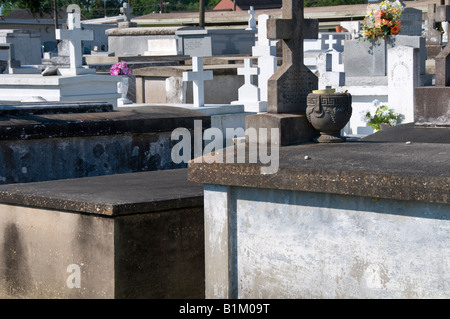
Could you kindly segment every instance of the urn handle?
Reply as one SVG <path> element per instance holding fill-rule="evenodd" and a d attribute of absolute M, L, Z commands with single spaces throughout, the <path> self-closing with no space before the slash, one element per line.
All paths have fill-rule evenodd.
<path fill-rule="evenodd" d="M 314 114 L 314 116 L 318 118 L 323 117 L 325 112 L 324 111 L 322 104 L 322 100 L 319 94 L 317 97 L 313 99 L 313 106 L 309 111 L 310 116 L 313 112 Z"/>

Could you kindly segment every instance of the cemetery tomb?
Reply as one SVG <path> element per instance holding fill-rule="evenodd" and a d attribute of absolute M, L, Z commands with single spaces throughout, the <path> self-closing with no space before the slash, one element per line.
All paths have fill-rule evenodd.
<path fill-rule="evenodd" d="M 278 173 L 261 175 L 261 169 L 264 165 L 228 163 L 209 165 L 207 158 L 201 163 L 189 163 L 189 180 L 204 183 L 206 284 L 206 298 L 318 298 L 344 299 L 349 298 L 391 299 L 396 298 L 448 298 L 449 252 L 441 249 L 449 246 L 448 224 L 450 219 L 449 186 L 448 155 L 450 144 L 414 142 L 407 144 L 412 136 L 420 136 L 422 141 L 429 141 L 434 134 L 444 137 L 449 132 L 425 132 L 412 134 L 410 130 L 395 142 L 350 142 L 339 144 L 304 144 L 280 148 Z M 390 135 L 396 137 L 394 126 Z M 409 285 L 412 279 L 416 285 Z"/>
<path fill-rule="evenodd" d="M 0 185 L 0 244 L 0 297 L 7 299 L 138 299 L 142 298 L 161 299 L 204 299 L 204 242 L 203 219 L 203 191 L 201 186 L 187 181 L 186 169 L 177 169 L 59 180 L 33 183 Z"/>
<path fill-rule="evenodd" d="M 90 30 L 82 30 L 80 22 L 80 8 L 76 5 L 71 5 L 67 7 L 68 18 L 67 22 L 68 26 L 68 30 L 56 29 L 56 36 L 58 39 L 65 40 L 69 50 L 69 63 L 68 67 L 61 65 L 50 65 L 40 74 L 9 74 L 3 75 L 0 79 L 0 101 L 19 102 L 33 100 L 41 100 L 54 102 L 59 101 L 65 102 L 70 101 L 95 101 L 106 102 L 116 106 L 120 95 L 117 90 L 117 83 L 121 78 L 105 75 L 97 75 L 95 69 L 91 69 L 83 65 L 81 44 L 83 40 L 93 39 L 93 32 Z"/>
<path fill-rule="evenodd" d="M 245 111 L 243 104 L 231 104 L 232 100 L 237 100 L 239 87 L 244 83 L 237 74 L 237 69 L 242 65 L 236 64 L 224 64 L 222 60 L 221 64 L 210 64 L 203 66 L 203 57 L 194 58 L 192 66 L 187 63 L 183 66 L 169 67 L 153 67 L 136 70 L 136 99 L 137 103 L 133 106 L 152 106 L 165 105 L 196 110 L 211 117 L 211 127 L 219 128 L 225 137 L 226 128 L 244 128 L 246 116 L 250 113 Z M 145 96 L 144 102 L 142 99 L 144 92 Z"/>
<path fill-rule="evenodd" d="M 446 75 L 432 87 L 418 87 L 414 88 L 416 111 L 419 106 L 427 121 L 395 126 L 362 139 L 350 139 L 345 144 L 310 143 L 306 139 L 289 146 L 269 140 L 268 144 L 255 146 L 249 138 L 245 149 L 247 162 L 226 161 L 226 154 L 238 152 L 235 146 L 225 149 L 223 161 L 217 161 L 217 154 L 205 154 L 201 160 L 190 161 L 187 175 L 190 181 L 204 184 L 205 252 L 205 298 L 271 299 L 328 298 L 342 299 L 351 298 L 390 299 L 395 298 L 448 298 L 450 290 L 450 241 L 450 194 L 448 156 L 450 152 L 449 127 L 448 113 L 447 68 L 448 52 L 444 51 L 435 62 Z M 303 12 L 303 1 L 283 0 L 283 21 L 273 22 L 288 58 L 270 80 L 269 85 L 284 83 L 284 71 L 292 67 L 290 50 L 303 43 L 301 35 L 289 40 L 290 31 L 279 29 L 282 25 L 294 22 L 288 11 L 295 6 L 295 13 Z M 418 76 L 417 49 L 398 47 L 395 53 L 398 59 L 392 59 L 394 78 L 403 79 L 411 84 Z M 290 96 L 277 87 L 269 103 L 268 114 L 282 115 L 281 111 L 290 111 Z M 278 121 L 281 133 L 295 129 L 291 122 Z M 268 127 L 258 113 L 259 120 L 253 123 L 256 130 Z M 415 65 L 406 76 L 401 62 Z M 264 155 L 271 153 L 268 164 Z M 422 100 L 428 100 L 431 104 L 420 104 Z M 256 163 L 249 161 L 259 157 Z M 273 164 L 273 170 L 266 171 Z"/>
<path fill-rule="evenodd" d="M 171 150 L 175 142 L 171 140 L 172 131 L 181 126 L 193 131 L 194 120 L 201 120 L 203 130 L 211 125 L 210 117 L 192 110 L 163 106 L 133 108 L 129 107 L 113 108 L 111 104 L 100 102 L 32 102 L 34 103 L 0 104 L 0 160 L 3 164 L 0 168 L 0 184 L 21 183 L 93 176 L 179 168 L 185 167 L 186 163 L 173 163 L 171 156 Z"/>
<path fill-rule="evenodd" d="M 0 101 L 18 102 L 38 96 L 47 101 L 55 102 L 96 101 L 101 101 L 109 103 L 114 106 L 117 106 L 117 99 L 121 97 L 117 90 L 117 78 L 109 75 L 103 75 L 89 74 L 74 76 L 43 76 L 40 74 L 3 74 L 0 78 Z"/>

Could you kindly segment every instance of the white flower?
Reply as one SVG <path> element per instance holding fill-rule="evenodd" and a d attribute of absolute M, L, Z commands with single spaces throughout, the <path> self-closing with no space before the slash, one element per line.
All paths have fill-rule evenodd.
<path fill-rule="evenodd" d="M 376 108 L 381 104 L 379 100 L 377 99 L 376 99 L 372 101 L 372 106 Z"/>
<path fill-rule="evenodd" d="M 388 117 L 390 114 L 391 113 L 387 110 L 388 111 L 383 111 L 382 114 L 384 117 Z"/>
<path fill-rule="evenodd" d="M 364 110 L 360 112 L 360 119 L 364 122 L 368 122 L 370 120 L 370 116 L 367 115 L 369 111 L 368 110 Z"/>

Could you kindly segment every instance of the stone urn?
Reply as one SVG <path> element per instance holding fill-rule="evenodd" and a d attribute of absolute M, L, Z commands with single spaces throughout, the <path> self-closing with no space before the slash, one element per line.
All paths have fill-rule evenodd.
<path fill-rule="evenodd" d="M 328 143 L 345 142 L 345 137 L 340 136 L 340 131 L 349 121 L 352 114 L 352 98 L 350 93 L 335 93 L 335 89 L 326 89 L 324 90 L 318 90 L 314 91 L 307 96 L 307 105 L 306 114 L 308 120 L 314 128 L 320 132 L 320 135 L 313 140 L 320 143 Z"/>

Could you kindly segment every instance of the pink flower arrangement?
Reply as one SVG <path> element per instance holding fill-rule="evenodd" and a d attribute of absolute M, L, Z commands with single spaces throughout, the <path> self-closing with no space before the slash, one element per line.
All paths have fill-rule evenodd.
<path fill-rule="evenodd" d="M 111 75 L 129 75 L 131 74 L 131 70 L 128 67 L 127 63 L 123 61 L 116 63 L 111 67 L 110 72 Z"/>

